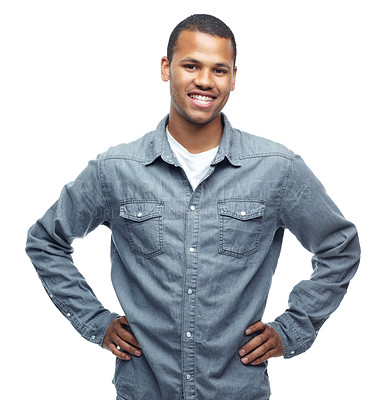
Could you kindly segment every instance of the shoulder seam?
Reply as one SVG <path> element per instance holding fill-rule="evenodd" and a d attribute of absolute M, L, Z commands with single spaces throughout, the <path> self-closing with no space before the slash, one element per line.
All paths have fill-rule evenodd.
<path fill-rule="evenodd" d="M 248 155 L 240 155 L 239 158 L 242 159 L 246 159 L 262 157 L 281 157 L 289 160 L 293 160 L 294 156 L 292 152 L 289 154 L 281 152 L 264 152 L 262 153 L 256 153 Z"/>
<path fill-rule="evenodd" d="M 125 160 L 129 160 L 138 162 L 142 163 L 146 163 L 147 161 L 146 159 L 142 159 L 131 155 L 126 155 L 118 154 L 116 155 L 103 153 L 101 156 L 102 161 L 103 160 L 116 159 Z"/>

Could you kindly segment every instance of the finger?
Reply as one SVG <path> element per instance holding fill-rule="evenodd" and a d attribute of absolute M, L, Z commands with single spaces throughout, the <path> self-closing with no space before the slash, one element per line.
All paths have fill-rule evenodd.
<path fill-rule="evenodd" d="M 140 348 L 140 346 L 135 336 L 127 329 L 125 328 L 128 327 L 129 329 L 129 324 L 127 318 L 123 316 L 119 318 L 120 325 L 121 325 L 123 329 L 118 332 L 119 336 L 124 340 L 134 345 L 135 346 Z"/>
<path fill-rule="evenodd" d="M 256 348 L 260 346 L 268 339 L 261 335 L 258 335 L 252 339 L 247 343 L 239 350 L 239 354 L 240 356 L 244 356 L 248 354 Z"/>
<path fill-rule="evenodd" d="M 253 361 L 249 363 L 252 365 L 258 365 L 266 361 L 271 358 L 279 356 L 276 350 L 274 349 L 272 349 L 256 359 Z"/>
<path fill-rule="evenodd" d="M 122 359 L 128 360 L 132 358 L 128 355 L 131 354 L 140 357 L 142 354 L 139 343 L 135 337 L 128 329 L 128 319 L 124 316 L 113 321 L 110 325 L 107 331 L 103 341 L 103 348 L 104 348 L 112 352 L 116 356 Z"/>
<path fill-rule="evenodd" d="M 121 348 L 123 350 L 129 353 L 138 357 L 140 357 L 142 354 L 141 350 L 138 348 L 133 346 L 126 341 L 122 339 L 118 336 L 119 337 L 115 340 L 115 344 Z"/>
<path fill-rule="evenodd" d="M 257 347 L 252 351 L 240 360 L 243 364 L 247 364 L 252 362 L 258 358 L 264 355 L 269 351 L 273 349 L 271 345 L 268 341 Z"/>
<path fill-rule="evenodd" d="M 118 349 L 118 346 L 113 343 L 112 343 L 110 344 L 109 344 L 107 349 L 112 352 L 112 354 L 121 359 L 127 361 L 131 359 L 131 355 L 127 354 L 120 350 L 120 346 Z"/>
<path fill-rule="evenodd" d="M 140 346 L 135 336 L 130 332 L 126 329 L 122 328 L 117 331 L 117 335 L 123 340 L 139 348 L 140 348 Z"/>
<path fill-rule="evenodd" d="M 254 332 L 261 331 L 262 331 L 266 328 L 266 324 L 265 324 L 261 321 L 259 321 L 251 325 L 246 329 L 245 334 L 248 335 Z"/>

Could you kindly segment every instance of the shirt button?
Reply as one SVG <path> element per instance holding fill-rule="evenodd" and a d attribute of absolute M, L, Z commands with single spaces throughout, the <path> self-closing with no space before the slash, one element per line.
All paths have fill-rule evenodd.
<path fill-rule="evenodd" d="M 188 296 L 189 295 L 193 294 L 193 290 L 192 289 L 188 289 L 187 294 L 188 292 Z"/>
<path fill-rule="evenodd" d="M 69 317 L 72 315 L 69 313 L 66 314 L 68 318 Z"/>
<path fill-rule="evenodd" d="M 290 353 L 291 355 L 295 354 L 295 351 L 293 349 Z"/>
<path fill-rule="evenodd" d="M 91 340 L 95 340 L 96 336 L 95 338 L 95 335 L 92 335 L 91 338 Z"/>
<path fill-rule="evenodd" d="M 245 211 L 241 211 L 240 215 L 241 213 L 241 216 L 246 216 L 246 212 Z"/>
<path fill-rule="evenodd" d="M 192 247 L 190 247 L 189 250 L 191 253 L 195 252 L 195 249 Z"/>
<path fill-rule="evenodd" d="M 186 335 L 189 339 L 192 335 L 191 334 L 191 333 L 192 332 L 187 332 Z"/>
<path fill-rule="evenodd" d="M 186 377 L 187 380 L 190 380 L 191 379 L 191 375 L 189 374 L 187 374 Z"/>
<path fill-rule="evenodd" d="M 190 208 L 191 211 L 193 211 L 197 208 L 195 206 L 191 205 Z"/>
<path fill-rule="evenodd" d="M 139 212 L 137 215 L 137 217 L 142 217 L 143 214 L 141 213 L 143 212 Z"/>

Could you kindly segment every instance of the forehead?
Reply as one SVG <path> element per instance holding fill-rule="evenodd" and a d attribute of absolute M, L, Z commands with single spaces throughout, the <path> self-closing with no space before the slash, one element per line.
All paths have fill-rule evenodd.
<path fill-rule="evenodd" d="M 233 60 L 234 56 L 232 43 L 230 39 L 222 38 L 201 32 L 195 31 L 184 30 L 179 35 L 173 54 L 173 59 L 177 61 L 188 57 L 197 59 L 204 58 L 218 60 L 214 62 L 224 62 L 233 65 Z"/>

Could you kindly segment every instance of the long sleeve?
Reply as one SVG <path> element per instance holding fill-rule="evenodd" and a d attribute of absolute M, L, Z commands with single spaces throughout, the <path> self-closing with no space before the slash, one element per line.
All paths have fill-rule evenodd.
<path fill-rule="evenodd" d="M 360 256 L 360 249 L 357 231 L 354 225 L 345 219 L 337 207 L 326 193 L 322 185 L 299 157 L 295 156 L 291 165 L 280 210 L 280 223 L 294 234 L 303 246 L 313 254 L 312 261 L 313 272 L 309 280 L 302 281 L 295 286 L 290 294 L 289 299 L 288 309 L 271 324 L 281 336 L 285 352 L 285 358 L 290 358 L 307 350 L 313 343 L 321 326 L 339 305 L 347 290 L 350 281 L 358 268 Z"/>
<path fill-rule="evenodd" d="M 84 338 L 94 343 L 101 345 L 106 331 L 109 325 L 118 315 L 110 312 L 103 307 L 84 278 L 75 266 L 71 255 L 73 251 L 72 243 L 75 238 L 83 237 L 102 223 L 109 224 L 109 213 L 108 200 L 104 195 L 102 184 L 99 179 L 99 161 L 91 161 L 86 168 L 75 181 L 65 186 L 57 202 L 29 229 L 26 250 L 49 296 L 53 302 Z"/>

